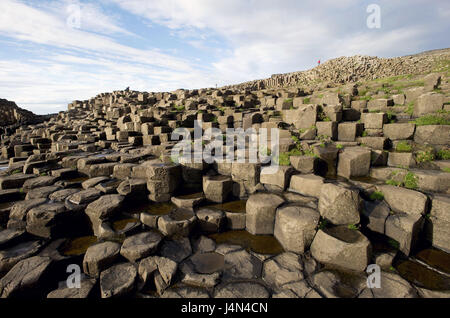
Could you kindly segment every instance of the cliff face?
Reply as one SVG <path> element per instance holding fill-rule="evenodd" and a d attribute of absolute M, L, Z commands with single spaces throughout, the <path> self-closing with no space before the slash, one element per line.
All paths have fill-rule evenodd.
<path fill-rule="evenodd" d="M 49 118 L 47 116 L 36 115 L 30 111 L 21 108 L 17 106 L 15 102 L 4 99 L 0 99 L 0 127 L 8 126 L 13 125 L 20 124 L 24 125 L 29 124 L 35 124 L 43 122 L 45 120 Z"/>
<path fill-rule="evenodd" d="M 227 89 L 245 89 L 256 90 L 272 88 L 281 88 L 298 85 L 312 85 L 320 83 L 329 82 L 337 84 L 341 84 L 361 81 L 368 81 L 380 78 L 409 74 L 422 74 L 433 71 L 433 66 L 440 61 L 445 61 L 450 59 L 450 49 L 437 50 L 425 52 L 415 55 L 391 58 L 382 58 L 358 55 L 350 57 L 341 57 L 327 61 L 319 66 L 306 71 L 301 71 L 282 74 L 274 74 L 270 78 L 251 81 L 239 84 L 226 86 Z"/>

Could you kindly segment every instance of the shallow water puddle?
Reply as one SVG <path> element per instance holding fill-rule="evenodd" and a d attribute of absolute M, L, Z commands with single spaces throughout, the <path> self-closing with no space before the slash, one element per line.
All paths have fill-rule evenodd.
<path fill-rule="evenodd" d="M 248 250 L 261 254 L 276 255 L 282 253 L 283 249 L 281 245 L 275 237 L 271 235 L 253 235 L 246 231 L 243 230 L 239 231 L 231 231 L 215 234 L 208 236 L 218 244 L 227 244 L 238 245 L 243 247 Z"/>
<path fill-rule="evenodd" d="M 73 239 L 67 242 L 63 248 L 61 252 L 63 255 L 70 256 L 77 256 L 85 254 L 88 248 L 97 242 L 97 237 L 93 236 L 83 236 L 85 237 L 81 237 Z"/>
<path fill-rule="evenodd" d="M 438 270 L 448 274 L 450 277 L 450 254 L 444 252 L 437 249 L 431 248 L 423 250 L 416 254 L 415 257 L 417 260 L 421 261 Z"/>
<path fill-rule="evenodd" d="M 240 201 L 235 201 L 219 204 L 211 205 L 206 207 L 221 210 L 226 212 L 235 213 L 246 213 L 246 206 L 247 200 L 238 200 Z"/>
<path fill-rule="evenodd" d="M 399 260 L 394 266 L 402 277 L 412 283 L 420 287 L 432 290 L 450 290 L 450 278 L 440 274 L 415 261 L 411 260 Z"/>
<path fill-rule="evenodd" d="M 125 232 L 131 229 L 140 224 L 140 221 L 132 218 L 127 218 L 129 219 L 124 219 L 118 220 L 112 223 L 112 227 L 114 231 L 119 232 Z"/>

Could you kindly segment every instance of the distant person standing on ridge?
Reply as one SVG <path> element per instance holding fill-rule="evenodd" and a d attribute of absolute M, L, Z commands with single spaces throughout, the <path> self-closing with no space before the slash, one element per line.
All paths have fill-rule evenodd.
<path fill-rule="evenodd" d="M 320 66 L 321 62 L 322 61 L 318 60 L 318 66 Z"/>

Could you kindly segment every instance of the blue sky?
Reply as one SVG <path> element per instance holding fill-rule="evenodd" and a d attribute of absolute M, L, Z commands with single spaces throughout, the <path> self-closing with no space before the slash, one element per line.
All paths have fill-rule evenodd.
<path fill-rule="evenodd" d="M 313 0 L 225 0 L 102 0 L 98 1 L 78 0 L 33 1 L 0 0 L 0 97 L 15 101 L 20 106 L 40 114 L 65 110 L 69 102 L 76 99 L 87 99 L 100 93 L 127 88 L 143 91 L 169 91 L 181 88 L 195 88 L 219 86 L 268 77 L 272 74 L 308 69 L 315 66 L 318 59 L 324 61 L 335 57 L 359 54 L 386 57 L 406 55 L 432 49 L 450 47 L 450 1 L 446 0 Z M 367 7 L 371 4 L 378 4 L 381 9 L 381 29 L 367 28 Z"/>

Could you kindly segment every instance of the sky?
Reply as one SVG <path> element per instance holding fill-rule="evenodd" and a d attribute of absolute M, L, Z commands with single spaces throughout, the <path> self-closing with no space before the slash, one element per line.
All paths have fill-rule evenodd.
<path fill-rule="evenodd" d="M 316 66 L 318 60 L 324 61 L 334 58 L 359 54 L 383 57 L 403 56 L 433 49 L 450 47 L 450 1 L 446 0 L 254 0 L 59 0 L 0 0 L 0 97 L 15 101 L 19 106 L 40 114 L 53 113 L 64 110 L 71 101 L 88 99 L 100 93 L 126 89 L 145 91 L 171 91 L 181 88 L 189 89 L 220 86 L 269 77 L 273 74 L 305 70 Z"/>

